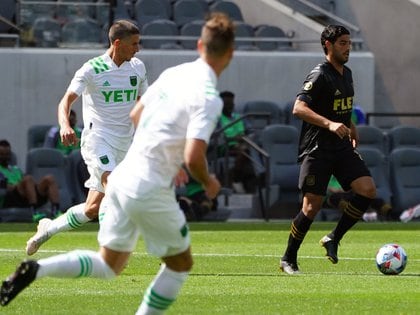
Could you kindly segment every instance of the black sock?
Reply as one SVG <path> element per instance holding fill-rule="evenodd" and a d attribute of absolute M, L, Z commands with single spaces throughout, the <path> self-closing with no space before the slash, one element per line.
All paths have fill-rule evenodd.
<path fill-rule="evenodd" d="M 336 227 L 328 236 L 338 242 L 340 241 L 346 232 L 358 222 L 369 207 L 372 201 L 372 199 L 365 197 L 361 195 L 355 194 L 351 199 L 347 205 Z"/>
<path fill-rule="evenodd" d="M 289 235 L 288 244 L 287 248 L 284 255 L 282 259 L 291 262 L 297 262 L 297 253 L 306 235 L 306 234 L 310 227 L 313 221 L 306 217 L 301 210 L 294 219 L 291 225 L 291 230 Z"/>

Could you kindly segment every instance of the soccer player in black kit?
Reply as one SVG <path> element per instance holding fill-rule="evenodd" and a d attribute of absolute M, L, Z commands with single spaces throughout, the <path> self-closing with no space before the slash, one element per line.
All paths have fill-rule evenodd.
<path fill-rule="evenodd" d="M 280 263 L 280 269 L 289 274 L 296 274 L 300 273 L 297 262 L 297 253 L 302 242 L 322 204 L 331 175 L 335 176 L 344 189 L 353 191 L 354 196 L 347 206 L 335 228 L 320 240 L 320 245 L 326 249 L 326 256 L 335 265 L 338 261 L 337 252 L 339 243 L 344 235 L 362 216 L 376 195 L 376 187 L 367 167 L 355 149 L 358 139 L 357 131 L 351 120 L 354 93 L 352 75 L 351 70 L 344 65 L 348 61 L 351 48 L 350 32 L 344 27 L 337 25 L 328 25 L 321 34 L 321 42 L 326 58 L 325 62 L 316 66 L 308 75 L 294 104 L 293 114 L 303 120 L 300 139 L 298 160 L 301 164 L 299 184 L 303 196 L 302 209 L 292 221 L 287 247 Z"/>

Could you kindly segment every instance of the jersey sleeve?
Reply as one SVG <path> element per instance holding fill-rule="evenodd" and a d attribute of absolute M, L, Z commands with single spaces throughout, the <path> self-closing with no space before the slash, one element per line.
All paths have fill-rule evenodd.
<path fill-rule="evenodd" d="M 149 85 L 148 86 L 147 72 L 144 63 L 138 59 L 135 59 L 134 64 L 135 64 L 136 72 L 138 73 L 140 82 L 139 84 L 138 93 L 139 96 L 143 96 L 146 91 L 147 90 Z"/>
<path fill-rule="evenodd" d="M 80 96 L 88 85 L 90 75 L 90 71 L 91 67 L 86 63 L 78 70 L 77 70 L 72 80 L 71 81 L 67 91 L 73 92 Z"/>
<path fill-rule="evenodd" d="M 210 138 L 217 124 L 220 117 L 223 105 L 222 101 L 219 97 L 211 100 L 207 100 L 203 106 L 194 106 L 191 108 L 190 121 L 187 130 L 186 139 L 199 139 L 203 140 L 207 143 L 209 143 Z"/>
<path fill-rule="evenodd" d="M 297 100 L 298 99 L 305 102 L 310 106 L 312 105 L 313 99 L 314 101 L 321 92 L 324 82 L 323 76 L 319 66 L 311 71 L 306 78 L 300 91 L 297 96 Z"/>

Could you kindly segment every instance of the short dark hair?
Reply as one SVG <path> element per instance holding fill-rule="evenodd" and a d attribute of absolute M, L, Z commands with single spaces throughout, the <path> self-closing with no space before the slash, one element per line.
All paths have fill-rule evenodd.
<path fill-rule="evenodd" d="M 339 37 L 343 35 L 350 35 L 350 31 L 346 28 L 344 26 L 338 25 L 329 25 L 327 26 L 326 26 L 321 34 L 321 44 L 323 48 L 325 55 L 327 55 L 327 49 L 325 43 L 327 40 L 333 44 L 334 44 Z"/>
<path fill-rule="evenodd" d="M 128 37 L 132 35 L 139 35 L 140 31 L 138 27 L 133 23 L 127 20 L 118 20 L 113 23 L 114 24 L 110 27 L 108 35 L 110 43 L 112 43 L 117 39 L 123 39 Z"/>
<path fill-rule="evenodd" d="M 235 96 L 233 92 L 229 91 L 222 91 L 224 92 L 220 92 L 220 97 L 231 97 L 233 98 Z"/>
<path fill-rule="evenodd" d="M 232 48 L 234 44 L 235 32 L 235 27 L 232 20 L 225 14 L 220 12 L 213 12 L 207 16 L 206 21 L 202 28 L 201 35 L 201 39 L 203 43 L 206 48 L 206 52 L 210 55 L 219 57 L 224 55 L 228 50 Z"/>
<path fill-rule="evenodd" d="M 5 147 L 11 147 L 10 143 L 8 143 L 10 142 L 4 139 L 3 139 L 1 140 L 0 141 L 0 146 Z"/>

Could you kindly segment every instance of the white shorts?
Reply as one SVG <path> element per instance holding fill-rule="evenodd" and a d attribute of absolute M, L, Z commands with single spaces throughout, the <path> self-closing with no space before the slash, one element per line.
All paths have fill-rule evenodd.
<path fill-rule="evenodd" d="M 148 253 L 158 257 L 167 257 L 176 255 L 183 252 L 189 248 L 190 244 L 190 237 L 187 223 L 184 214 L 176 201 L 173 189 L 169 188 L 162 188 L 150 191 L 145 196 L 140 199 L 133 199 L 124 194 L 124 192 L 117 190 L 111 184 L 107 186 L 107 192 L 101 204 L 99 216 L 100 226 L 98 237 L 99 245 L 120 252 L 131 252 L 135 249 L 139 235 L 143 236 Z"/>
<path fill-rule="evenodd" d="M 112 172 L 118 163 L 120 163 L 127 153 L 128 146 L 126 150 L 122 150 L 111 147 L 108 143 L 98 136 L 92 130 L 84 129 L 83 134 L 83 141 L 81 147 L 81 154 L 87 166 L 90 177 L 85 183 L 85 187 L 97 191 L 104 193 L 104 188 L 101 181 L 102 174 L 106 171 Z"/>

